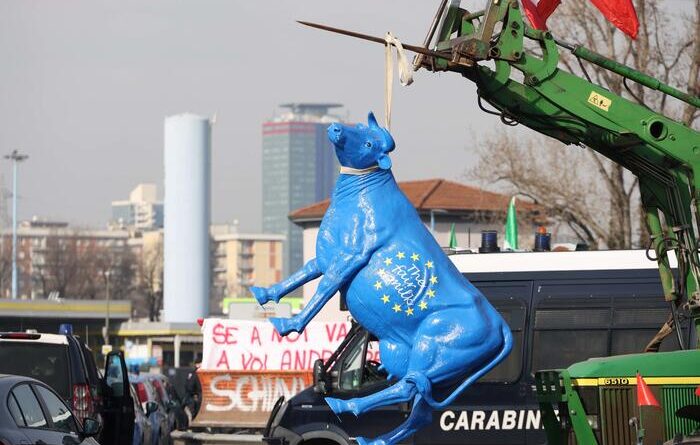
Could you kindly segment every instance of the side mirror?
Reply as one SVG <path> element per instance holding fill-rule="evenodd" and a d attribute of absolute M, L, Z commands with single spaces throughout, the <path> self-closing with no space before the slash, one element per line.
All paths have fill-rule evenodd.
<path fill-rule="evenodd" d="M 321 394 L 328 394 L 327 376 L 325 367 L 322 359 L 318 359 L 314 362 L 313 369 L 313 375 L 314 391 Z"/>
<path fill-rule="evenodd" d="M 158 406 L 156 402 L 152 401 L 150 401 L 146 403 L 146 415 L 150 415 L 152 413 L 157 411 L 158 410 Z"/>
<path fill-rule="evenodd" d="M 82 426 L 82 435 L 85 437 L 93 437 L 97 435 L 100 431 L 101 427 L 100 423 L 94 418 L 87 417 L 83 419 Z"/>

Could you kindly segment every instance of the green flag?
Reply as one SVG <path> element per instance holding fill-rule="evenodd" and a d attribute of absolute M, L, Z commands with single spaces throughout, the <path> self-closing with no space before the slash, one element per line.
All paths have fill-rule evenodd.
<path fill-rule="evenodd" d="M 515 197 L 512 197 L 508 207 L 505 227 L 505 231 L 504 250 L 518 250 L 518 240 L 517 221 L 515 205 Z"/>
<path fill-rule="evenodd" d="M 449 245 L 448 247 L 453 249 L 457 248 L 457 242 L 455 230 L 455 223 L 452 223 L 451 227 Z"/>

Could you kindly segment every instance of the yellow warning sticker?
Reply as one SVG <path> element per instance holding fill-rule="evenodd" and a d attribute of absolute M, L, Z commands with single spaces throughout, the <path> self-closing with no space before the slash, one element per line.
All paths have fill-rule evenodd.
<path fill-rule="evenodd" d="M 592 90 L 588 98 L 588 103 L 589 103 L 607 112 L 612 102 L 611 100 L 599 94 Z"/>

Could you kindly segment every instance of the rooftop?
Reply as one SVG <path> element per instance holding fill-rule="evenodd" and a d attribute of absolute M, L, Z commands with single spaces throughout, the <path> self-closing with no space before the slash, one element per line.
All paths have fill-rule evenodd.
<path fill-rule="evenodd" d="M 3 318 L 12 317 L 21 317 L 63 319 L 104 319 L 107 308 L 106 300 L 45 299 L 24 300 L 0 299 L 0 312 Z M 130 300 L 110 300 L 109 305 L 110 318 L 126 320 L 130 318 L 132 306 Z"/>
<path fill-rule="evenodd" d="M 442 210 L 452 213 L 493 212 L 506 212 L 511 196 L 491 192 L 475 187 L 443 179 L 428 179 L 426 180 L 404 181 L 398 183 L 399 187 L 411 202 L 419 213 L 427 213 L 433 210 Z M 295 222 L 313 221 L 321 219 L 329 206 L 330 200 L 327 199 L 296 210 L 290 213 L 289 218 Z M 535 215 L 541 212 L 540 207 L 530 202 L 516 199 L 516 209 Z"/>

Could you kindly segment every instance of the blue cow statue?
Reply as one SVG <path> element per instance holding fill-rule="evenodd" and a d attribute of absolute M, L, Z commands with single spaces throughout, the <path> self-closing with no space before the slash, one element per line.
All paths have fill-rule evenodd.
<path fill-rule="evenodd" d="M 412 204 L 400 190 L 391 171 L 392 164 L 389 154 L 396 145 L 389 132 L 378 125 L 374 115 L 370 112 L 367 125 L 346 126 L 336 123 L 329 125 L 327 132 L 341 166 L 341 172 L 332 195 L 330 206 L 323 219 L 317 239 L 317 256 L 288 278 L 268 288 L 254 287 L 250 289 L 260 304 L 275 301 L 307 282 L 322 276 L 315 294 L 299 314 L 290 318 L 274 318 L 270 320 L 281 335 L 302 331 L 309 322 L 338 291 L 345 297 L 349 311 L 357 322 L 378 338 L 382 364 L 395 384 L 365 397 L 344 400 L 328 397 L 326 401 L 335 414 L 350 412 L 357 416 L 378 407 L 412 401 L 412 411 L 407 420 L 394 430 L 373 440 L 357 437 L 358 444 L 396 444 L 432 421 L 432 410 L 447 406 L 466 388 L 493 368 L 508 355 L 512 347 L 512 337 L 509 327 L 480 291 L 462 276 L 424 225 Z M 456 387 L 442 402 L 433 399 L 433 389 L 449 390 Z"/>

